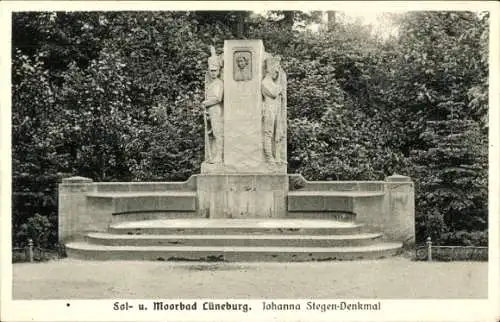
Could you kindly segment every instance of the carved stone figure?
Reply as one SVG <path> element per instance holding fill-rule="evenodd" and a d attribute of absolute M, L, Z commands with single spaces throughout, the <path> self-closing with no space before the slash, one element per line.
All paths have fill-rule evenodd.
<path fill-rule="evenodd" d="M 205 78 L 205 99 L 202 103 L 202 107 L 204 108 L 205 132 L 205 159 L 207 163 L 222 163 L 223 141 L 223 121 L 222 117 L 223 109 L 223 92 L 224 88 L 222 79 L 221 78 L 221 67 L 222 63 L 220 57 L 216 56 L 215 48 L 211 45 L 211 56 L 208 60 L 208 71 Z"/>
<path fill-rule="evenodd" d="M 251 80 L 252 76 L 251 75 L 251 68 L 250 63 L 251 57 L 249 57 L 245 56 L 243 52 L 239 52 L 237 53 L 236 54 L 235 61 L 236 65 L 234 69 L 234 80 L 237 81 L 244 81 Z"/>
<path fill-rule="evenodd" d="M 283 124 L 283 119 L 286 119 L 286 77 L 280 66 L 280 57 L 273 57 L 269 55 L 265 61 L 265 65 L 266 73 L 262 83 L 263 107 L 262 105 L 263 121 L 263 142 L 264 156 L 267 163 L 279 163 L 284 162 L 285 147 L 283 143 L 287 124 Z"/>
<path fill-rule="evenodd" d="M 287 136 L 286 138 L 287 130 L 287 78 L 285 73 L 281 66 L 279 66 L 279 76 L 278 81 L 280 88 L 280 93 L 279 98 L 280 102 L 280 106 L 278 107 L 276 133 L 276 150 L 275 154 L 276 162 L 283 164 L 287 164 Z"/>

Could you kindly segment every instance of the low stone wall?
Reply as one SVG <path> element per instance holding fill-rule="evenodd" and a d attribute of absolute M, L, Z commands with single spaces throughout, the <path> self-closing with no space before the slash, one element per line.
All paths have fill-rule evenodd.
<path fill-rule="evenodd" d="M 191 176 L 187 181 L 181 182 L 107 182 L 93 183 L 92 187 L 92 191 L 99 192 L 159 192 L 171 190 L 176 191 L 196 191 L 196 182 L 197 176 Z"/>
<path fill-rule="evenodd" d="M 298 190 L 305 191 L 335 191 L 339 192 L 344 191 L 352 191 L 375 192 L 384 192 L 385 181 L 309 181 L 305 179 L 302 175 L 298 174 L 289 174 L 289 183 L 290 191 Z"/>
<path fill-rule="evenodd" d="M 188 212 L 196 211 L 196 175 L 183 182 L 94 182 L 90 179 L 81 177 L 65 178 L 59 186 L 59 225 L 58 229 L 59 239 L 61 243 L 70 239 L 81 239 L 87 232 L 106 231 L 107 227 L 113 222 L 113 214 L 131 213 L 145 211 L 181 211 Z M 165 194 L 166 191 L 172 191 L 171 195 Z"/>
<path fill-rule="evenodd" d="M 385 189 L 384 206 L 383 211 L 372 218 L 384 228 L 383 232 L 389 239 L 401 241 L 407 246 L 414 246 L 415 242 L 415 201 L 414 184 L 409 177 L 394 175 L 386 178 L 384 191 Z"/>
<path fill-rule="evenodd" d="M 131 213 L 112 214 L 112 224 L 123 222 L 128 222 L 150 220 L 154 220 L 177 219 L 184 219 L 203 218 L 198 212 L 194 211 L 139 211 Z"/>
<path fill-rule="evenodd" d="M 194 175 L 184 182 L 131 182 L 95 183 L 91 179 L 79 177 L 68 178 L 63 180 L 59 187 L 59 239 L 61 243 L 70 239 L 81 239 L 87 232 L 98 231 L 106 231 L 107 227 L 113 222 L 126 220 L 125 216 L 131 219 L 167 217 L 180 218 L 184 211 L 185 217 L 226 218 L 262 217 L 267 218 L 286 217 L 286 196 L 288 189 L 288 179 L 286 175 L 261 174 L 238 174 L 204 175 Z M 118 220 L 117 215 L 121 215 Z"/>
<path fill-rule="evenodd" d="M 138 212 L 143 211 L 196 211 L 196 193 L 192 191 L 169 191 L 161 193 L 159 192 L 143 193 L 113 193 L 115 194 L 103 193 L 99 194 L 95 193 L 91 193 L 87 194 L 87 200 L 90 207 L 94 204 L 99 205 L 105 203 L 111 203 L 111 214 L 121 214 Z"/>
<path fill-rule="evenodd" d="M 355 212 L 366 199 L 372 199 L 376 202 L 381 203 L 380 199 L 384 197 L 384 192 L 373 192 L 351 191 L 321 191 L 290 191 L 288 194 L 288 211 L 291 212 L 301 211 L 326 212 Z"/>
<path fill-rule="evenodd" d="M 59 205 L 58 214 L 58 235 L 60 244 L 74 238 L 83 238 L 84 232 L 88 229 L 87 224 L 93 218 L 89 218 L 89 211 L 87 201 L 87 193 L 94 190 L 93 182 L 91 179 L 80 177 L 64 178 L 63 181 L 59 186 L 58 205 Z"/>
<path fill-rule="evenodd" d="M 387 177 L 385 181 L 319 181 L 313 182 L 305 180 L 300 174 L 291 174 L 289 178 L 290 191 L 288 197 L 288 212 L 351 212 L 355 214 L 357 222 L 364 223 L 367 227 L 383 232 L 388 239 L 402 242 L 407 245 L 413 245 L 415 241 L 414 185 L 409 177 L 396 175 Z"/>
<path fill-rule="evenodd" d="M 396 175 L 389 177 L 384 181 L 325 181 L 311 182 L 296 174 L 288 175 L 225 174 L 217 175 L 194 175 L 186 182 L 145 182 L 95 183 L 91 179 L 78 177 L 64 179 L 59 188 L 59 241 L 63 242 L 70 238 L 78 238 L 90 231 L 105 231 L 113 220 L 113 214 L 132 214 L 134 219 L 143 217 L 134 213 L 149 212 L 174 212 L 177 218 L 183 212 L 192 217 L 194 211 L 199 217 L 212 218 L 283 218 L 288 217 L 297 218 L 298 214 L 303 214 L 305 218 L 334 218 L 339 214 L 348 214 L 349 218 L 382 232 L 389 239 L 412 245 L 415 239 L 414 188 L 410 178 Z"/>

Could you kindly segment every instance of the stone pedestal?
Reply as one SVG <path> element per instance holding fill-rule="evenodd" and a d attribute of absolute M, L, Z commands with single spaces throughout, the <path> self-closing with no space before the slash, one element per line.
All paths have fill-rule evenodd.
<path fill-rule="evenodd" d="M 261 86 L 263 75 L 264 47 L 261 40 L 233 40 L 224 42 L 224 102 L 225 106 L 224 117 L 224 163 L 229 172 L 256 172 L 260 170 L 270 172 L 260 168 L 264 165 L 262 134 L 262 101 Z M 244 75 L 242 76 L 237 65 L 237 57 L 244 57 L 247 62 Z"/>
<path fill-rule="evenodd" d="M 62 245 L 68 238 L 77 236 L 81 232 L 87 229 L 87 224 L 86 219 L 89 216 L 87 204 L 87 194 L 92 188 L 93 181 L 91 179 L 82 177 L 64 178 L 59 186 L 59 199 L 58 236 L 59 241 Z"/>
<path fill-rule="evenodd" d="M 408 176 L 394 175 L 386 178 L 386 203 L 387 209 L 385 209 L 386 219 L 384 223 L 384 228 L 388 237 L 394 240 L 402 241 L 407 245 L 413 245 L 415 242 L 415 215 L 414 184 Z"/>
<path fill-rule="evenodd" d="M 203 218 L 282 218 L 286 217 L 287 210 L 286 205 L 286 196 L 288 189 L 288 179 L 287 175 L 277 174 L 202 174 L 197 177 L 198 210 Z"/>

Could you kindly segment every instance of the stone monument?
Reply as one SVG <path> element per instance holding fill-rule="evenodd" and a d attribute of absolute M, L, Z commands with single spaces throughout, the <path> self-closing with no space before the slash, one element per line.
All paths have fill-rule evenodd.
<path fill-rule="evenodd" d="M 202 174 L 254 173 L 265 174 L 286 173 L 286 75 L 280 65 L 280 58 L 265 52 L 262 40 L 231 40 L 225 42 L 223 57 L 216 55 L 215 49 L 211 46 L 211 56 L 208 61 L 209 70 L 207 74 L 205 87 L 206 99 L 202 104 L 205 109 L 205 160 L 202 165 Z M 217 71 L 224 64 L 224 68 L 219 75 Z"/>
<path fill-rule="evenodd" d="M 288 189 L 286 154 L 286 75 L 280 65 L 280 58 L 264 51 L 262 40 L 227 40 L 224 45 L 224 56 L 216 56 L 215 48 L 211 47 L 211 55 L 208 61 L 209 70 L 206 79 L 206 99 L 202 104 L 205 111 L 205 160 L 202 165 L 202 174 L 199 178 L 198 190 L 200 198 L 198 203 L 208 217 L 239 218 L 266 217 L 284 217 L 286 213 L 286 197 L 284 192 Z M 219 76 L 218 71 L 223 64 L 223 70 Z"/>
<path fill-rule="evenodd" d="M 205 125 L 205 159 L 201 166 L 201 174 L 194 175 L 184 182 L 94 182 L 88 178 L 76 177 L 64 179 L 59 188 L 59 241 L 65 244 L 69 257 L 92 259 L 206 260 L 245 261 L 290 261 L 377 258 L 396 254 L 403 244 L 413 245 L 415 238 L 414 186 L 409 177 L 395 175 L 387 177 L 385 181 L 327 181 L 309 182 L 299 174 L 287 174 L 286 152 L 287 116 L 287 80 L 279 57 L 266 52 L 262 40 L 229 40 L 224 42 L 224 52 L 220 56 L 212 46 L 205 77 L 205 98 L 201 104 Z"/>

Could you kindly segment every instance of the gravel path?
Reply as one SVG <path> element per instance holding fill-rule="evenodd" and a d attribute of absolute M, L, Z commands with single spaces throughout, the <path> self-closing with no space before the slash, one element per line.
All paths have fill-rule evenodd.
<path fill-rule="evenodd" d="M 129 261 L 103 262 L 66 259 L 36 264 L 22 263 L 13 265 L 13 299 L 101 299 L 124 298 L 134 299 L 145 298 L 282 298 L 379 298 L 384 299 L 407 298 L 487 298 L 488 262 L 415 262 L 405 258 L 398 257 L 384 260 L 337 262 L 292 263 L 222 263 L 218 264 L 206 263 L 184 263 Z"/>

